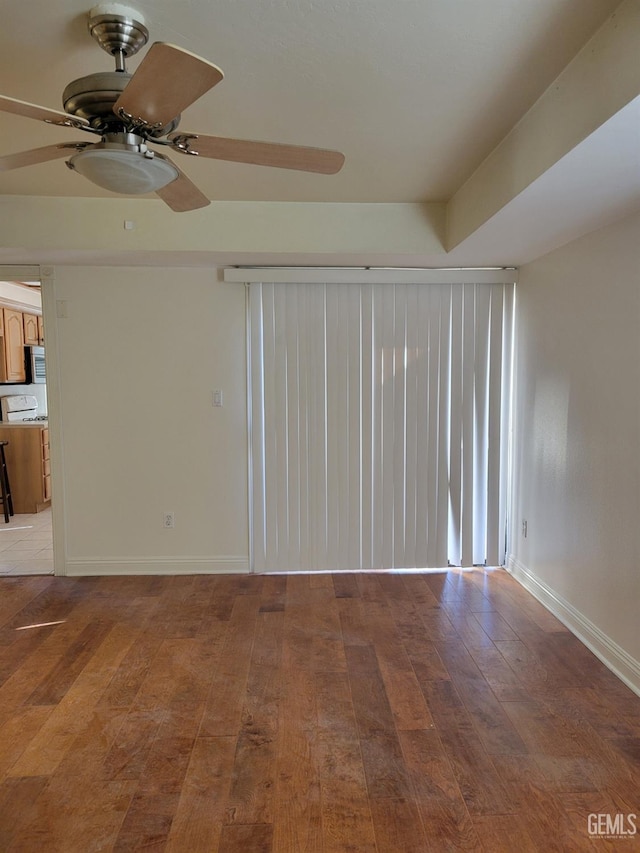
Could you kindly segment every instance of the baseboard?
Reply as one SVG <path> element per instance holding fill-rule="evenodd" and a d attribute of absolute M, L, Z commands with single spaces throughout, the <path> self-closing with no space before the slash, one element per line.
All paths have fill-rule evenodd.
<path fill-rule="evenodd" d="M 249 573 L 248 557 L 221 556 L 208 558 L 176 557 L 160 557 L 142 558 L 124 557 L 116 559 L 85 558 L 79 559 L 66 559 L 64 571 L 55 573 L 66 576 L 153 575 L 224 574 Z"/>
<path fill-rule="evenodd" d="M 640 663 L 604 633 L 599 628 L 544 582 L 538 578 L 513 556 L 508 555 L 505 569 L 579 639 L 618 677 L 640 697 Z"/>

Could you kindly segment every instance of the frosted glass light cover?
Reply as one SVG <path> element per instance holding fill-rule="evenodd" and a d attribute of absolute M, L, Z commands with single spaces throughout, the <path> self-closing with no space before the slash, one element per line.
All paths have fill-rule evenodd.
<path fill-rule="evenodd" d="M 160 156 L 146 157 L 140 152 L 128 150 L 112 150 L 96 148 L 89 148 L 74 155 L 69 162 L 73 169 L 98 186 L 116 193 L 136 195 L 153 192 L 167 185 L 178 177 L 178 170 Z"/>

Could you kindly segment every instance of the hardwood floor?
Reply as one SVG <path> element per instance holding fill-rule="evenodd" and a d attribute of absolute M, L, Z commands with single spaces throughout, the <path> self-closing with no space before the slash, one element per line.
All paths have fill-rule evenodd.
<path fill-rule="evenodd" d="M 178 853 L 413 853 L 466 850 L 490 853 L 639 850 L 640 840 L 627 816 L 640 813 L 640 700 L 504 571 L 478 571 L 434 574 L 371 574 L 82 578 L 25 577 L 0 579 L 0 850 L 55 853 L 139 850 Z M 606 817 L 598 830 L 589 815 L 609 815 L 619 838 L 605 838 Z"/>

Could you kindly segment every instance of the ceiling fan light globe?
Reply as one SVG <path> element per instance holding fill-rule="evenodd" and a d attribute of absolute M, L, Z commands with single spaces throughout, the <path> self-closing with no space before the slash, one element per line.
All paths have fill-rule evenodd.
<path fill-rule="evenodd" d="M 178 177 L 179 173 L 177 169 L 159 155 L 148 157 L 140 152 L 122 149 L 111 150 L 94 147 L 80 152 L 70 158 L 69 166 L 93 183 L 112 192 L 129 195 L 135 195 L 154 192 L 169 184 Z"/>

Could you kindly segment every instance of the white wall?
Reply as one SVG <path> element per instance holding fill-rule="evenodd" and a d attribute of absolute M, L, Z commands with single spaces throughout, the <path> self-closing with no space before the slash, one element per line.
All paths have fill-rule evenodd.
<path fill-rule="evenodd" d="M 640 690 L 640 637 L 638 612 L 640 591 L 640 216 L 635 216 L 572 243 L 521 269 L 517 294 L 517 394 L 514 456 L 515 462 L 510 569 L 628 681 Z M 529 521 L 527 539 L 521 529 L 522 519 Z"/>
<path fill-rule="evenodd" d="M 242 285 L 217 282 L 216 270 L 101 267 L 56 267 L 53 282 L 44 281 L 45 320 L 50 360 L 57 366 L 49 384 L 54 485 L 53 504 L 64 518 L 56 551 L 62 554 L 68 574 L 140 572 L 243 571 L 248 567 L 245 327 L 245 293 Z M 224 390 L 224 408 L 212 407 L 213 388 Z M 175 529 L 163 529 L 163 512 L 175 512 Z M 66 317 L 56 318 L 55 300 L 65 301 Z"/>

